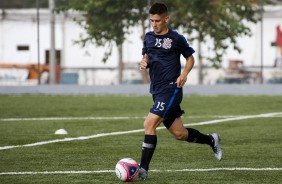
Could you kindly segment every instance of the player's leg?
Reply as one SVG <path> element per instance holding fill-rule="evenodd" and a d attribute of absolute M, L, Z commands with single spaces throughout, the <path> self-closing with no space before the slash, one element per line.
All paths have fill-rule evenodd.
<path fill-rule="evenodd" d="M 149 112 L 145 120 L 143 125 L 144 125 L 145 136 L 146 134 L 151 135 L 156 135 L 156 129 L 161 123 L 163 119 L 158 115 L 154 114 L 150 112 Z"/>
<path fill-rule="evenodd" d="M 140 166 L 139 178 L 143 179 L 144 181 L 147 177 L 147 172 L 149 168 L 149 165 L 151 161 L 153 155 L 157 144 L 157 140 L 156 129 L 160 124 L 162 122 L 162 118 L 160 116 L 150 113 L 149 113 L 144 122 L 145 135 L 144 136 L 144 141 L 142 145 L 142 152 Z"/>
<path fill-rule="evenodd" d="M 178 119 L 177 117 L 168 129 L 173 136 L 178 140 L 181 140 L 186 141 L 192 143 L 206 144 L 210 146 L 213 150 L 215 156 L 217 160 L 221 160 L 222 156 L 222 150 L 219 144 L 220 139 L 219 138 L 218 134 L 213 133 L 215 134 L 207 135 L 202 133 L 195 129 L 191 128 L 185 128 L 183 124 L 182 119 L 179 117 Z"/>
<path fill-rule="evenodd" d="M 198 130 L 190 128 L 185 128 L 182 121 L 181 117 L 177 117 L 179 118 L 176 118 L 170 127 L 169 130 L 177 140 L 184 140 L 192 143 L 196 143 L 212 145 L 212 140 L 210 136 L 200 133 Z"/>

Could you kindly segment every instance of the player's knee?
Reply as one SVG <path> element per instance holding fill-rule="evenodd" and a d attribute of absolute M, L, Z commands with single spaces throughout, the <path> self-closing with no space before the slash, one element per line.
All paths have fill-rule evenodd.
<path fill-rule="evenodd" d="M 187 139 L 187 135 L 185 133 L 181 132 L 176 132 L 174 133 L 173 134 L 174 138 L 177 140 L 186 140 Z"/>
<path fill-rule="evenodd" d="M 146 121 L 144 123 L 144 128 L 145 134 L 148 134 L 152 135 L 156 133 L 156 128 L 153 124 Z"/>

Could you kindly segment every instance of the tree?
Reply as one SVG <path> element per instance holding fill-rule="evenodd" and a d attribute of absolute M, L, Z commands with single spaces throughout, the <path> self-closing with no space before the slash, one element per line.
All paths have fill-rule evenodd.
<path fill-rule="evenodd" d="M 171 20 L 171 27 L 174 29 L 180 29 L 189 35 L 188 39 L 190 42 L 197 40 L 199 44 L 198 50 L 199 60 L 199 80 L 201 84 L 203 80 L 203 60 L 207 60 L 215 67 L 220 67 L 222 61 L 222 57 L 228 47 L 232 47 L 239 52 L 241 51 L 236 42 L 237 37 L 245 35 L 251 35 L 250 29 L 246 26 L 245 22 L 250 22 L 255 23 L 259 20 L 261 11 L 259 4 L 260 2 L 269 3 L 268 0 L 179 0 L 164 0 L 170 10 Z M 66 10 L 71 9 L 76 10 L 82 13 L 84 20 L 79 22 L 82 27 L 86 30 L 87 34 L 85 37 L 81 37 L 80 43 L 84 46 L 88 43 L 93 43 L 99 46 L 108 46 L 103 60 L 105 63 L 109 56 L 114 45 L 122 49 L 122 44 L 125 40 L 131 26 L 141 25 L 143 29 L 143 36 L 147 27 L 144 20 L 148 19 L 148 1 L 144 0 L 125 0 L 121 1 L 115 0 L 64 0 L 68 3 L 64 6 L 61 6 L 61 9 Z M 206 55 L 201 52 L 201 47 L 209 41 L 213 42 L 213 45 L 208 45 L 208 49 L 214 53 L 213 55 Z M 151 0 L 151 4 L 157 1 Z"/>
<path fill-rule="evenodd" d="M 3 9 L 13 9 L 30 8 L 36 8 L 37 6 L 37 0 L 1 0 L 0 3 L 0 8 Z M 39 0 L 38 3 L 40 8 L 48 8 L 48 0 Z M 66 0 L 55 0 L 55 2 L 57 5 L 61 5 L 65 4 Z"/>
<path fill-rule="evenodd" d="M 113 46 L 117 46 L 118 50 L 119 58 L 119 83 L 123 82 L 121 77 L 122 71 L 122 45 L 126 39 L 126 35 L 130 33 L 129 30 L 130 27 L 136 25 L 142 15 L 145 7 L 145 1 L 123 0 L 124 1 L 110 0 L 68 0 L 66 4 L 59 7 L 59 10 L 72 10 L 79 11 L 82 15 L 84 19 L 76 20 L 85 30 L 87 34 L 85 35 L 81 35 L 79 42 L 83 47 L 87 44 L 94 44 L 98 46 L 102 46 L 106 48 L 106 50 L 102 61 L 105 63 L 112 52 Z"/>
<path fill-rule="evenodd" d="M 236 38 L 242 36 L 251 36 L 251 31 L 246 22 L 256 23 L 260 18 L 261 8 L 260 6 L 261 0 L 191 0 L 187 1 L 183 0 L 176 0 L 170 4 L 171 6 L 172 22 L 172 27 L 182 29 L 189 35 L 188 40 L 192 42 L 194 40 L 198 40 L 198 48 L 199 78 L 199 82 L 203 83 L 203 61 L 204 59 L 210 62 L 212 66 L 218 68 L 221 66 L 222 58 L 227 48 L 231 47 L 240 53 L 241 49 L 237 44 Z M 205 55 L 201 51 L 204 44 L 214 54 Z M 206 42 L 212 42 L 212 45 L 207 45 Z M 198 34 L 192 34 L 195 30 Z M 268 3 L 268 0 L 263 2 Z"/>

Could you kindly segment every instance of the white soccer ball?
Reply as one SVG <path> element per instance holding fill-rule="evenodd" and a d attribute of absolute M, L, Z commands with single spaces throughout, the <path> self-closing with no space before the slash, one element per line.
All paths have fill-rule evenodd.
<path fill-rule="evenodd" d="M 115 168 L 115 172 L 118 178 L 123 181 L 126 182 L 130 182 L 134 181 L 137 177 L 139 173 L 139 168 L 138 164 L 134 159 L 130 158 L 124 158 L 120 160 L 117 163 Z"/>

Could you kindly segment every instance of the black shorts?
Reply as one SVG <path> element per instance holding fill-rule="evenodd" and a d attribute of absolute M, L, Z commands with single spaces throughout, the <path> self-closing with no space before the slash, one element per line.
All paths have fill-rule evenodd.
<path fill-rule="evenodd" d="M 167 89 L 163 92 L 159 94 L 154 94 L 153 96 L 154 104 L 152 108 L 151 107 L 150 112 L 159 116 L 163 118 L 163 124 L 168 130 L 176 118 L 180 117 L 184 112 L 181 108 L 180 106 L 183 96 L 182 88 L 170 88 L 172 89 Z"/>

